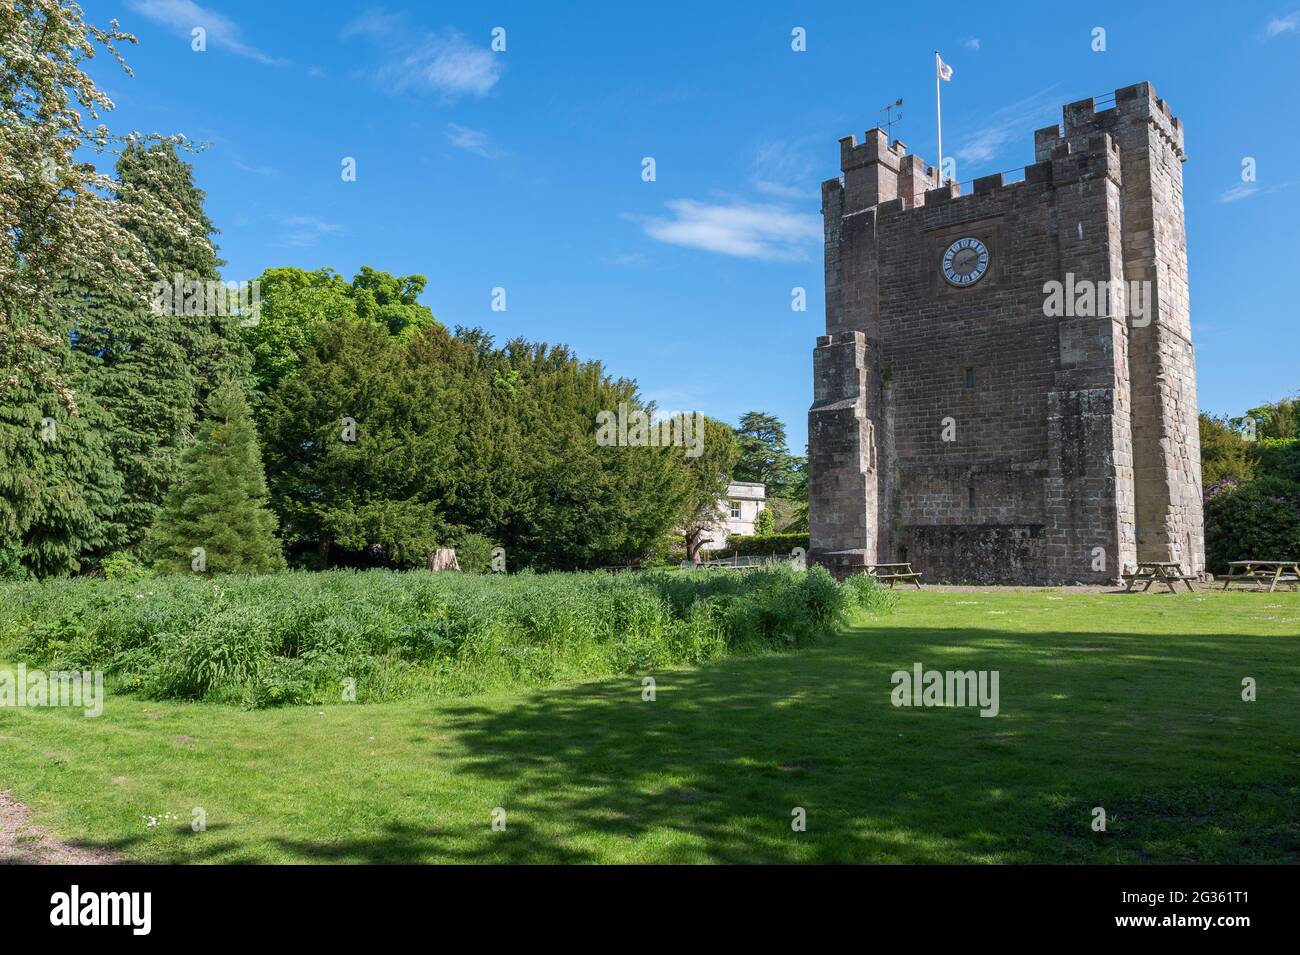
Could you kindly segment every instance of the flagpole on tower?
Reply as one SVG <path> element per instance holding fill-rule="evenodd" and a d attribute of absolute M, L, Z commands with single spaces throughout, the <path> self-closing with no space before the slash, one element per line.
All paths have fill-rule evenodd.
<path fill-rule="evenodd" d="M 944 62 L 944 57 L 941 57 L 936 48 L 935 55 L 935 120 L 939 125 L 939 185 L 944 186 L 944 116 L 943 109 L 940 109 L 939 84 L 947 79 L 953 79 L 953 68 Z"/>
<path fill-rule="evenodd" d="M 936 116 L 938 131 L 938 176 L 940 185 L 944 185 L 942 139 L 941 104 L 940 86 L 943 72 L 943 63 L 938 51 L 936 49 L 935 57 L 936 103 Z"/>

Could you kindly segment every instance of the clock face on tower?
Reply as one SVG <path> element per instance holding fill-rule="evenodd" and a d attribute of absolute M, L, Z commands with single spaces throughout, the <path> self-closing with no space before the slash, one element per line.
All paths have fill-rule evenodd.
<path fill-rule="evenodd" d="M 954 286 L 963 287 L 972 285 L 985 275 L 990 259 L 988 250 L 984 243 L 975 238 L 965 237 L 953 242 L 945 252 L 942 262 L 943 272 L 946 280 Z"/>

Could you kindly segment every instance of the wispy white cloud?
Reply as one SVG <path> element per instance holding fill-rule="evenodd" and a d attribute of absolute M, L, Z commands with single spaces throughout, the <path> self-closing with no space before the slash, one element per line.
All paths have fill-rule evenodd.
<path fill-rule="evenodd" d="M 282 64 L 285 60 L 274 58 L 243 41 L 239 26 L 224 14 L 205 8 L 190 0 L 127 0 L 128 8 L 154 22 L 170 28 L 176 33 L 189 37 L 196 26 L 206 30 L 206 40 L 211 47 L 225 50 L 268 65 Z"/>
<path fill-rule="evenodd" d="M 251 164 L 246 163 L 240 160 L 235 160 L 233 165 L 241 171 L 260 176 L 270 177 L 279 175 L 279 170 L 270 166 Z"/>
<path fill-rule="evenodd" d="M 977 131 L 960 139 L 955 151 L 957 158 L 963 162 L 978 164 L 988 162 L 1001 154 L 1008 143 L 1032 145 L 1032 132 L 1059 117 L 1060 106 L 1056 101 L 1055 84 L 1028 97 L 987 114 Z M 959 179 L 970 178 L 959 173 Z"/>
<path fill-rule="evenodd" d="M 326 221 L 315 215 L 296 215 L 283 218 L 280 223 L 285 232 L 283 241 L 285 245 L 299 247 L 315 245 L 324 237 L 342 232 L 344 226 Z"/>
<path fill-rule="evenodd" d="M 791 141 L 770 141 L 759 146 L 751 167 L 751 181 L 755 189 L 762 194 L 785 199 L 806 199 L 816 196 L 819 183 L 817 175 L 817 163 L 809 156 L 806 140 Z"/>
<path fill-rule="evenodd" d="M 1237 201 L 1251 197 L 1259 192 L 1258 187 L 1252 184 L 1243 183 L 1225 191 L 1219 196 L 1217 201 L 1221 203 L 1227 203 Z"/>
<path fill-rule="evenodd" d="M 1256 183 L 1241 183 L 1226 190 L 1217 197 L 1217 203 L 1229 203 L 1277 192 L 1295 187 L 1300 184 L 1300 180 L 1286 181 L 1263 187 Z"/>
<path fill-rule="evenodd" d="M 499 80 L 502 72 L 502 59 L 486 47 L 474 44 L 454 28 L 431 32 L 410 29 L 405 16 L 372 8 L 342 30 L 343 38 L 359 36 L 375 41 L 384 52 L 386 59 L 367 73 L 379 85 L 390 93 L 410 93 L 434 94 L 448 101 L 468 96 L 479 98 L 486 96 Z"/>
<path fill-rule="evenodd" d="M 404 21 L 402 14 L 386 11 L 373 6 L 365 11 L 343 28 L 340 35 L 345 39 L 354 36 L 368 36 L 376 38 L 384 38 L 401 31 Z"/>
<path fill-rule="evenodd" d="M 1274 37 L 1284 33 L 1300 31 L 1300 10 L 1286 16 L 1272 18 L 1267 25 L 1267 37 Z"/>
<path fill-rule="evenodd" d="M 964 39 L 963 44 L 966 48 L 978 53 L 980 49 L 980 38 L 971 36 Z"/>
<path fill-rule="evenodd" d="M 798 212 L 782 205 L 739 203 L 720 205 L 683 199 L 666 202 L 670 216 L 649 218 L 643 221 L 644 232 L 653 239 L 674 245 L 705 250 L 742 258 L 769 261 L 801 261 L 809 258 L 809 252 L 822 237 L 822 222 L 816 214 Z"/>
<path fill-rule="evenodd" d="M 485 132 L 465 127 L 455 123 L 448 123 L 445 132 L 448 141 L 455 147 L 490 159 L 494 159 L 504 155 L 504 151 L 492 145 L 488 136 Z"/>

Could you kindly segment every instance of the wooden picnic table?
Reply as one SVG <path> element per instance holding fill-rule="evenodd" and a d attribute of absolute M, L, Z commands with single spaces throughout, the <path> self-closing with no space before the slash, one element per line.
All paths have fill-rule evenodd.
<path fill-rule="evenodd" d="M 1186 586 L 1189 592 L 1194 592 L 1192 582 L 1196 577 L 1184 574 L 1180 562 L 1174 561 L 1137 561 L 1135 572 L 1122 574 L 1122 578 L 1127 582 L 1126 592 L 1132 592 L 1136 584 L 1145 583 L 1141 592 L 1146 592 L 1157 582 L 1163 582 L 1173 594 L 1177 592 L 1175 584 L 1180 581 Z"/>
<path fill-rule="evenodd" d="M 880 581 L 888 580 L 892 590 L 897 580 L 911 581 L 918 590 L 922 589 L 919 581 L 922 574 L 913 571 L 910 563 L 905 562 L 901 563 L 883 563 L 866 565 L 866 573 Z"/>
<path fill-rule="evenodd" d="M 1300 586 L 1300 561 L 1292 560 L 1271 561 L 1263 560 L 1240 560 L 1229 562 L 1230 573 L 1224 578 L 1224 591 L 1234 582 L 1257 582 L 1262 586 L 1265 581 L 1269 583 L 1268 592 L 1273 593 L 1279 583 L 1288 583 L 1295 587 Z"/>

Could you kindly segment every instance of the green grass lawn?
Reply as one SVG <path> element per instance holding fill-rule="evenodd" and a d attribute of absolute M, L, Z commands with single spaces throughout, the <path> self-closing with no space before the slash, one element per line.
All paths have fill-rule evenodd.
<path fill-rule="evenodd" d="M 254 710 L 111 696 L 98 720 L 67 710 L 0 709 L 0 786 L 35 810 L 35 822 L 62 839 L 106 847 L 143 862 L 1269 862 L 1300 861 L 1300 594 L 1093 595 L 1046 591 L 901 592 L 897 610 L 803 650 L 657 674 L 657 701 L 643 703 L 639 676 L 566 687 L 407 703 Z M 975 708 L 894 708 L 889 674 L 919 661 L 928 669 L 999 670 L 1001 713 L 982 719 Z M 1094 805 L 1107 809 L 1108 832 L 1090 830 Z M 190 831 L 191 808 L 207 810 L 207 832 Z M 1241 701 L 1243 677 L 1258 681 L 1258 702 Z M 791 831 L 792 808 L 807 810 L 807 832 Z M 490 828 L 495 807 L 506 809 L 505 831 Z"/>

